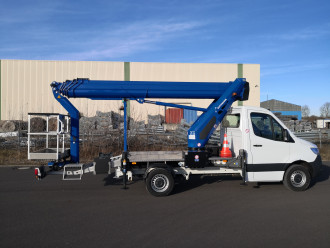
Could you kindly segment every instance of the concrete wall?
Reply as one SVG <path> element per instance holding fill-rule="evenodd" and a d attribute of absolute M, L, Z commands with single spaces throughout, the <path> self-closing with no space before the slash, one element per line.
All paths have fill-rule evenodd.
<path fill-rule="evenodd" d="M 27 120 L 27 112 L 67 113 L 54 98 L 50 86 L 51 82 L 56 81 L 61 82 L 68 79 L 81 78 L 88 78 L 97 80 L 105 80 L 109 79 L 116 80 L 124 80 L 124 63 L 120 62 L 92 62 L 70 61 L 41 61 L 19 60 L 1 60 L 1 119 L 6 120 L 10 119 Z M 117 105 L 120 105 L 119 101 L 112 103 L 108 101 L 93 101 L 86 99 L 69 99 L 84 115 L 93 116 L 97 110 L 103 111 L 107 111 Z"/>
<path fill-rule="evenodd" d="M 190 63 L 175 63 L 107 62 L 73 61 L 41 61 L 19 60 L 1 60 L 0 79 L 1 114 L 0 119 L 4 120 L 11 119 L 21 119 L 26 120 L 28 112 L 48 112 L 65 113 L 65 111 L 54 98 L 49 85 L 53 81 L 61 82 L 68 79 L 81 78 L 89 78 L 93 80 L 125 80 L 166 81 L 211 82 L 224 82 L 231 81 L 240 76 L 246 77 L 250 84 L 250 99 L 242 104 L 246 105 L 259 106 L 260 98 L 260 65 L 254 64 L 212 64 Z M 86 116 L 94 116 L 97 110 L 106 112 L 111 110 L 117 113 L 122 101 L 94 101 L 86 99 L 71 99 L 72 103 Z M 148 114 L 160 114 L 164 115 L 165 109 L 163 107 L 146 104 L 141 105 L 134 101 L 131 101 L 131 116 L 136 119 L 145 120 Z M 181 103 L 202 107 L 207 107 L 211 100 L 171 99 L 166 100 L 162 99 L 162 101 Z"/>

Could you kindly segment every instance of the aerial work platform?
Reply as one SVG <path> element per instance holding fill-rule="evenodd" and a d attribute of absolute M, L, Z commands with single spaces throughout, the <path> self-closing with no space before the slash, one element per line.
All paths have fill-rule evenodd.
<path fill-rule="evenodd" d="M 59 161 L 64 160 L 70 156 L 70 151 L 69 144 L 66 140 L 70 137 L 69 127 L 70 125 L 70 118 L 68 115 L 64 115 L 56 113 L 28 113 L 28 159 L 35 160 L 47 160 L 52 161 L 54 160 Z M 32 122 L 37 125 L 32 126 Z"/>

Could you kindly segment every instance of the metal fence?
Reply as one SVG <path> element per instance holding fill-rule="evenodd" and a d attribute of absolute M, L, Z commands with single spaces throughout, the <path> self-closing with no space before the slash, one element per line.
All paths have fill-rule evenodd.
<path fill-rule="evenodd" d="M 294 133 L 296 137 L 312 142 L 319 144 L 320 148 L 322 146 L 322 142 L 325 142 L 330 140 L 330 130 L 314 130 L 310 132 L 296 132 Z"/>

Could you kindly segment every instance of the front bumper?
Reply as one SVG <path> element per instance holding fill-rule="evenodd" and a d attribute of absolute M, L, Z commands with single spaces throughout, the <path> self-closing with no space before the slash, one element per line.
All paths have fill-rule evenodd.
<path fill-rule="evenodd" d="M 315 178 L 320 172 L 322 168 L 322 160 L 320 155 L 317 155 L 316 159 L 312 162 L 310 163 L 312 167 L 312 177 Z"/>

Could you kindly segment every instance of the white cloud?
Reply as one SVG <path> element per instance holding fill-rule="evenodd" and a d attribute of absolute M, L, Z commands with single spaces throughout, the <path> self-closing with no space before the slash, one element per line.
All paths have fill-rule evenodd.
<path fill-rule="evenodd" d="M 110 28 L 105 32 L 99 32 L 92 38 L 84 42 L 79 45 L 79 52 L 57 54 L 54 59 L 63 59 L 64 56 L 75 60 L 102 59 L 114 59 L 133 54 L 137 52 L 154 50 L 159 48 L 162 42 L 172 40 L 187 35 L 194 30 L 204 25 L 203 23 L 197 22 L 179 22 L 170 21 L 162 23 L 140 22 L 128 25 L 114 30 Z"/>
<path fill-rule="evenodd" d="M 326 23 L 326 24 L 319 26 L 308 27 L 301 29 L 297 29 L 281 34 L 262 35 L 261 38 L 273 39 L 288 40 L 286 41 L 303 40 L 317 38 L 326 36 L 330 34 L 330 23 Z"/>
<path fill-rule="evenodd" d="M 313 64 L 285 64 L 278 66 L 266 66 L 262 68 L 261 72 L 261 76 L 265 76 L 282 74 L 299 72 L 304 71 L 308 71 L 318 69 L 326 68 L 330 68 L 330 64 L 328 63 L 315 63 Z"/>

